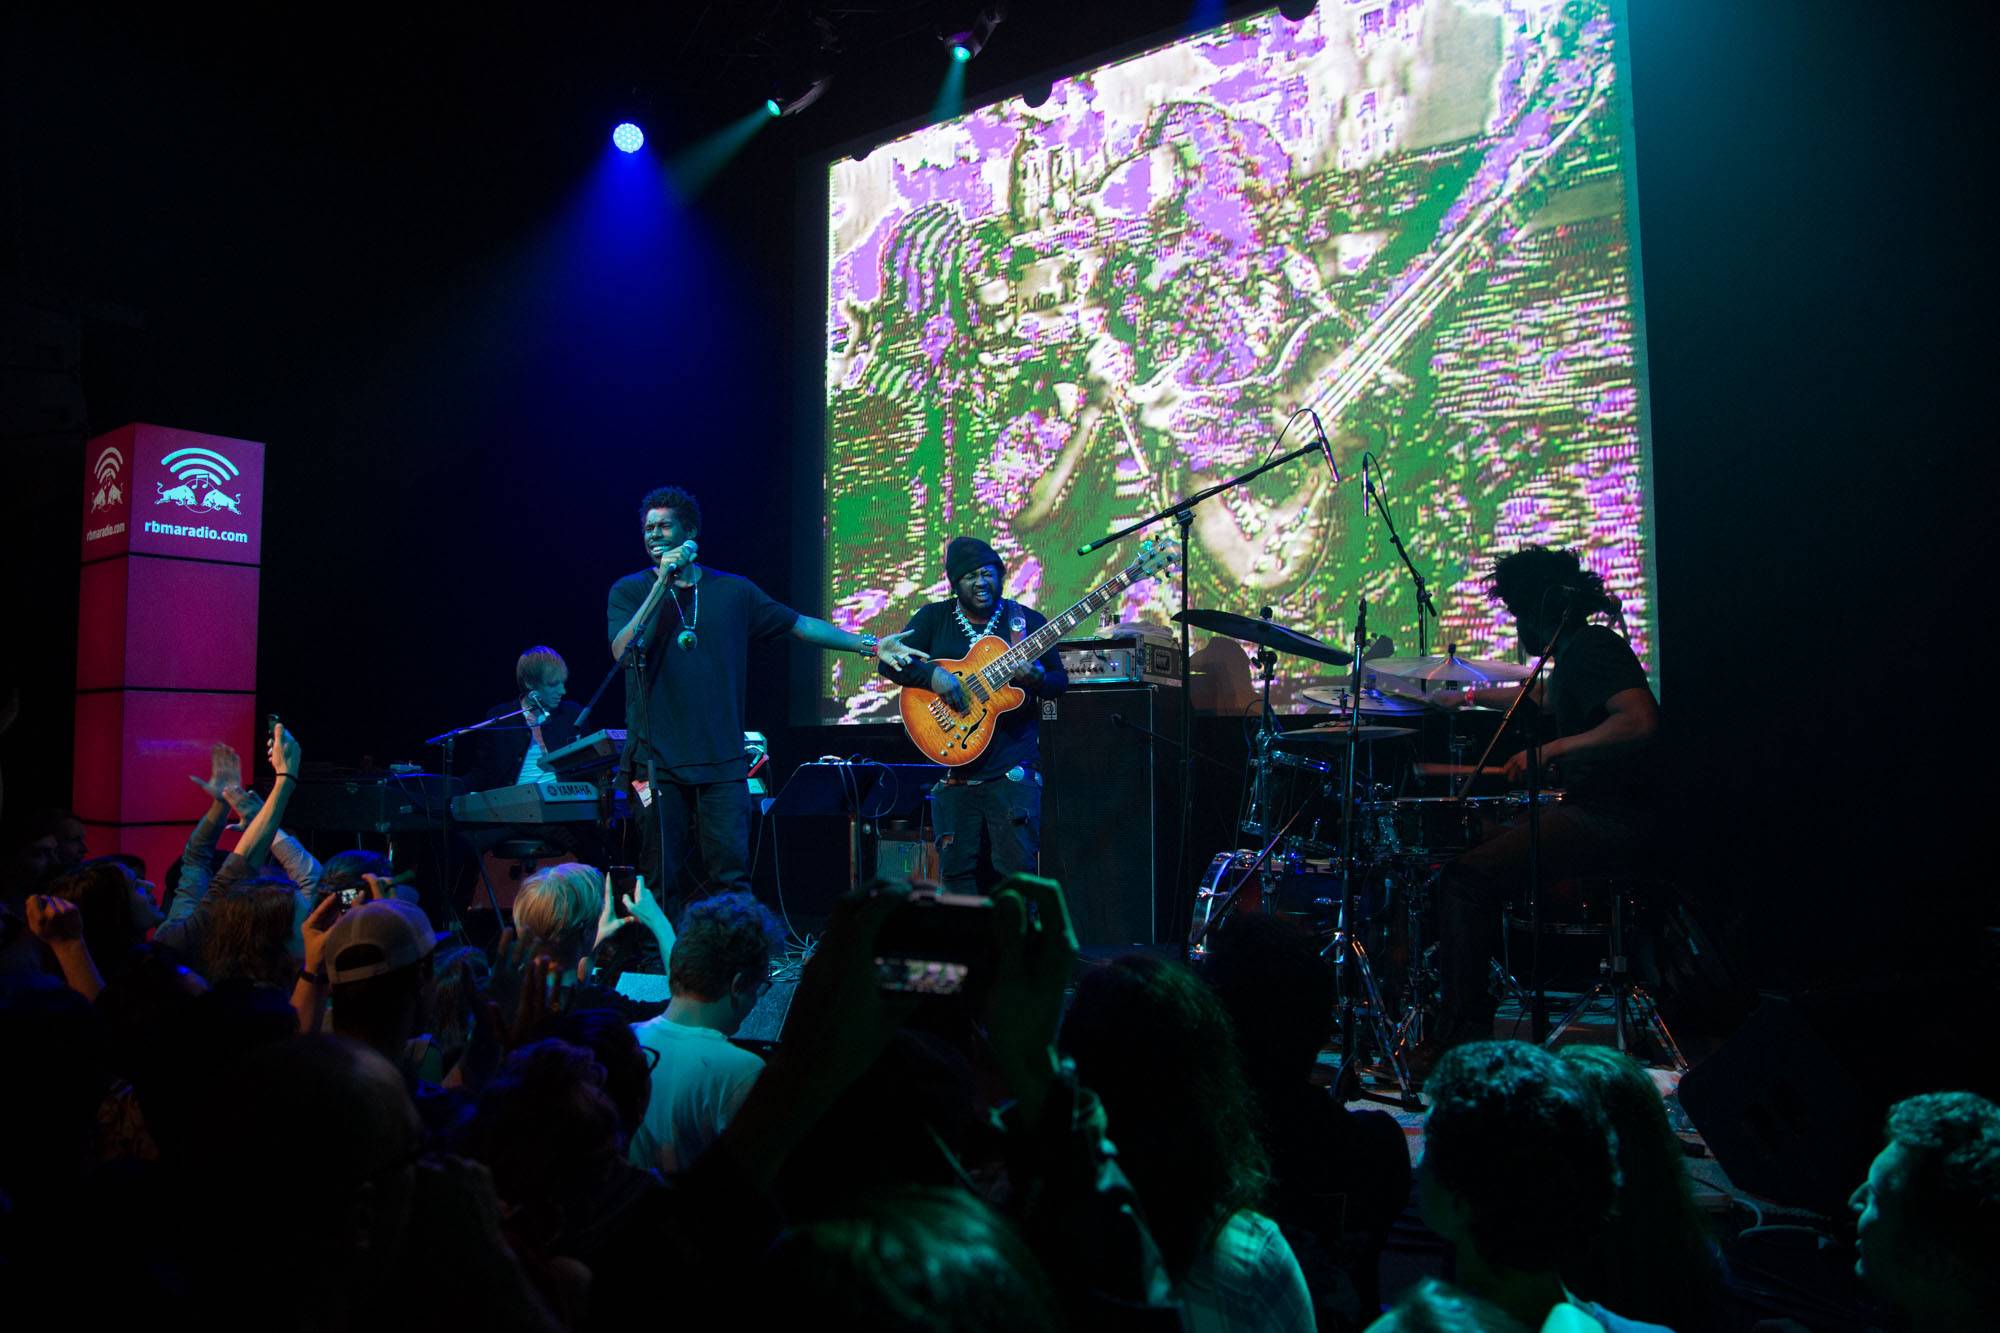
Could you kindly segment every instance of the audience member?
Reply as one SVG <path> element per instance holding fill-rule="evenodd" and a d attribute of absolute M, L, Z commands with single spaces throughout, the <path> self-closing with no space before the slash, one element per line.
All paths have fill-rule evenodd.
<path fill-rule="evenodd" d="M 1553 1310 L 1568 1304 L 1612 1333 L 1633 1333 L 1661 1327 L 1630 1319 L 1568 1293 L 1560 1273 L 1583 1256 L 1613 1210 L 1619 1182 L 1615 1136 L 1597 1098 L 1566 1063 L 1536 1045 L 1487 1040 L 1446 1050 L 1425 1085 L 1431 1105 L 1426 1121 L 1419 1193 L 1424 1219 L 1452 1249 L 1457 1283 L 1529 1328 L 1540 1328 Z"/>
<path fill-rule="evenodd" d="M 1230 1015 L 1246 1075 L 1254 1091 L 1272 1161 L 1271 1211 L 1301 1264 L 1322 1333 L 1345 1327 L 1357 1328 L 1374 1318 L 1380 1306 L 1379 1259 L 1388 1231 L 1409 1202 L 1412 1175 L 1403 1129 L 1387 1111 L 1347 1111 L 1328 1089 L 1311 1082 L 1319 1054 L 1329 1038 L 1335 1007 L 1335 976 L 1313 936 L 1291 920 L 1274 914 L 1237 912 L 1212 934 L 1203 975 Z"/>
<path fill-rule="evenodd" d="M 96 966 L 108 981 L 125 975 L 145 945 L 147 934 L 163 920 L 146 885 L 136 880 L 125 863 L 109 858 L 97 858 L 50 882 L 49 895 L 74 902 L 80 910 L 82 937 Z"/>
<path fill-rule="evenodd" d="M 289 878 L 262 876 L 239 884 L 212 906 L 208 927 L 200 942 L 201 971 L 211 983 L 240 978 L 289 991 L 300 967 L 294 951 L 296 910 L 300 895 Z"/>
<path fill-rule="evenodd" d="M 2000 1272 L 1994 1261 L 2000 1253 L 2000 1105 L 1969 1092 L 1939 1092 L 1910 1098 L 1893 1105 L 1886 1120 L 1887 1142 L 1848 1202 L 1856 1215 L 1856 1273 L 1876 1296 L 1900 1309 L 1918 1330 L 1990 1330 L 2000 1326 Z"/>
<path fill-rule="evenodd" d="M 604 1091 L 618 1111 L 621 1152 L 627 1148 L 643 1119 L 652 1093 L 651 1073 L 658 1056 L 640 1044 L 632 1026 L 618 1010 L 585 1008 L 573 1010 L 561 1016 L 553 1026 L 552 1035 L 558 1039 L 591 1050 L 604 1072 Z"/>
<path fill-rule="evenodd" d="M 178 889 L 152 939 L 156 946 L 176 950 L 185 961 L 197 960 L 215 906 L 238 884 L 252 877 L 267 862 L 296 783 L 303 755 L 299 741 L 281 724 L 273 727 L 266 753 L 275 774 L 271 799 L 259 803 L 235 847 L 211 875 L 212 851 L 228 812 L 226 793 L 240 786 L 240 759 L 229 746 L 218 744 L 211 748 L 211 776 L 206 782 L 191 775 L 190 780 L 211 794 L 211 804 L 184 848 Z"/>
<path fill-rule="evenodd" d="M 1721 1329 L 1730 1326 L 1720 1251 L 1695 1203 L 1684 1150 L 1669 1124 L 1664 1103 L 1651 1075 L 1628 1056 L 1609 1046 L 1576 1045 L 1563 1048 L 1561 1060 L 1594 1093 L 1614 1132 L 1621 1180 L 1613 1213 L 1578 1259 L 1562 1267 L 1564 1281 L 1573 1292 L 1631 1317 L 1685 1330 Z"/>
<path fill-rule="evenodd" d="M 819 1327 L 833 1311 L 849 1326 L 887 1333 L 1054 1333 L 1066 1326 L 1042 1267 L 1008 1222 L 977 1198 L 957 1189 L 906 1187 L 870 1197 L 844 1214 L 787 1230 L 772 1249 L 763 1274 L 775 1303 L 765 1315 L 777 1327 Z"/>
<path fill-rule="evenodd" d="M 771 959 L 782 944 L 781 928 L 770 912 L 750 894 L 734 893 L 699 900 L 687 909 L 669 961 L 670 1000 L 665 1013 L 634 1028 L 640 1044 L 657 1055 L 648 1110 L 630 1144 L 631 1161 L 671 1174 L 684 1169 L 717 1139 L 741 1105 L 764 1067 L 761 1058 L 728 1042 L 768 988 Z M 649 897 L 642 885 L 637 898 Z"/>
<path fill-rule="evenodd" d="M 1257 1133 L 1255 1103 L 1244 1078 L 1227 1014 L 1215 996 L 1183 966 L 1135 954 L 1089 972 L 1079 984 L 1061 1030 L 1060 1045 L 1076 1062 L 1078 1078 L 1101 1098 L 1120 1161 L 1135 1187 L 1192 1330 L 1313 1329 L 1311 1302 L 1297 1259 L 1273 1220 L 1256 1210 L 1270 1186 L 1269 1160 Z"/>
<path fill-rule="evenodd" d="M 410 1043 L 431 1027 L 436 1008 L 434 961 L 438 936 L 417 906 L 392 899 L 360 903 L 344 912 L 326 933 L 322 952 L 325 982 L 333 1032 L 373 1048 L 403 1072 L 414 1093 L 420 1080 Z M 339 901 L 329 897 L 315 913 L 315 919 Z M 303 983 L 314 984 L 319 979 L 306 977 Z"/>

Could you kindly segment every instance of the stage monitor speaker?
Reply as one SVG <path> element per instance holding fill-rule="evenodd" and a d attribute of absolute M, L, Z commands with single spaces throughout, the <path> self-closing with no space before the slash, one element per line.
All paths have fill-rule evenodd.
<path fill-rule="evenodd" d="M 1156 686 L 1074 688 L 1058 698 L 1041 701 L 1040 747 L 1043 778 L 1041 870 L 1062 883 L 1080 943 L 1088 948 L 1151 945 L 1174 936 L 1180 895 L 1174 882 L 1179 808 L 1179 770 L 1173 745 L 1152 739 L 1147 732 L 1178 741 L 1181 699 L 1178 687 Z"/>
<path fill-rule="evenodd" d="M 1766 1198 L 1837 1216 L 1878 1145 L 1879 1097 L 1865 1098 L 1838 1053 L 1798 1004 L 1769 995 L 1713 1054 L 1690 1070 L 1678 1084 L 1678 1100 L 1733 1184 Z"/>
<path fill-rule="evenodd" d="M 798 968 L 790 968 L 785 975 L 775 978 L 734 1035 L 737 1040 L 748 1043 L 778 1043 L 789 1015 L 799 976 Z"/>

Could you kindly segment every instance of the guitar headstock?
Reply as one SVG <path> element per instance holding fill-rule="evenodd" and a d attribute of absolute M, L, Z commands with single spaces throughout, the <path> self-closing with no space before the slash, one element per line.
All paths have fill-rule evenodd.
<path fill-rule="evenodd" d="M 1152 575 L 1170 567 L 1180 559 L 1180 544 L 1175 539 L 1165 536 L 1148 537 L 1141 543 L 1136 556 L 1126 568 L 1134 579 Z"/>

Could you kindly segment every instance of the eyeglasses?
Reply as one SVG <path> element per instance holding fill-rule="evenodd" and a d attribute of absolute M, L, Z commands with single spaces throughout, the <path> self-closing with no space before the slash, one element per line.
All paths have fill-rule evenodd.
<path fill-rule="evenodd" d="M 640 1049 L 649 1073 L 656 1070 L 661 1060 L 661 1053 L 659 1049 L 641 1045 Z"/>

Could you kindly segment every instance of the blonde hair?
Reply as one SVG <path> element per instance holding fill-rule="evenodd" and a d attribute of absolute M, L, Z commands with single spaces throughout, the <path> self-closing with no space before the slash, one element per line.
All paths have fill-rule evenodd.
<path fill-rule="evenodd" d="M 563 658 L 551 647 L 537 645 L 523 652 L 517 661 L 516 674 L 517 686 L 524 690 L 548 684 L 557 673 L 567 677 L 567 665 Z"/>
<path fill-rule="evenodd" d="M 581 863 L 567 862 L 544 868 L 529 876 L 521 885 L 513 906 L 514 923 L 521 936 L 566 953 L 580 945 L 582 933 L 593 925 L 602 909 L 603 877 L 597 869 Z"/>

